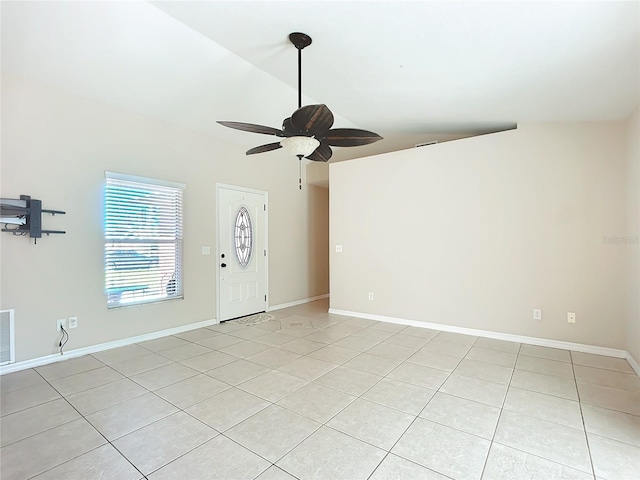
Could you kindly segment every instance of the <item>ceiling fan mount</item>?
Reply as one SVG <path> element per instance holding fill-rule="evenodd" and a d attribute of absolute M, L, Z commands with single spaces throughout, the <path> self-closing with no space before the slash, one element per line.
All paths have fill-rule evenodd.
<path fill-rule="evenodd" d="M 334 119 L 333 114 L 325 104 L 319 104 L 302 106 L 302 50 L 312 43 L 311 37 L 304 33 L 294 32 L 289 35 L 289 39 L 298 51 L 298 109 L 289 117 L 284 120 L 281 129 L 265 126 L 241 122 L 217 121 L 223 126 L 249 132 L 284 137 L 282 141 L 276 142 L 255 147 L 247 151 L 247 155 L 261 153 L 284 148 L 300 159 L 305 158 L 314 161 L 328 162 L 332 155 L 331 146 L 349 147 L 369 144 L 383 139 L 378 134 L 366 130 L 346 128 L 332 128 Z"/>

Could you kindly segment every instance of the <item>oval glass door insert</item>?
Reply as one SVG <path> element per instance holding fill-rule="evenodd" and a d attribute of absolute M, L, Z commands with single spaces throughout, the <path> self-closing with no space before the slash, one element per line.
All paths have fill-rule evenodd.
<path fill-rule="evenodd" d="M 253 243 L 253 232 L 251 220 L 249 213 L 246 207 L 242 206 L 239 210 L 235 220 L 234 241 L 236 256 L 241 267 L 246 268 L 251 259 Z"/>

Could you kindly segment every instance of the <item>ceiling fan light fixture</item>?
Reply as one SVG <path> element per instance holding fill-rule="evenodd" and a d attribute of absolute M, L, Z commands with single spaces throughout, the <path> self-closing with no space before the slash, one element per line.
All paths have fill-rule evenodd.
<path fill-rule="evenodd" d="M 309 156 L 317 149 L 320 144 L 318 140 L 312 137 L 300 136 L 294 136 L 283 139 L 279 144 L 288 152 L 300 158 Z"/>

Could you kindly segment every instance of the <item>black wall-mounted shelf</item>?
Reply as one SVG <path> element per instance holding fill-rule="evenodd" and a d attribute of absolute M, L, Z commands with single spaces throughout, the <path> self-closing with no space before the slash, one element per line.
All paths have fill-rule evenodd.
<path fill-rule="evenodd" d="M 65 231 L 55 230 L 42 230 L 42 214 L 47 213 L 53 215 L 67 213 L 59 210 L 43 209 L 41 200 L 33 199 L 27 195 L 21 195 L 19 199 L 0 199 L 0 224 L 4 224 L 4 228 L 1 229 L 2 232 L 9 232 L 15 235 L 29 235 L 29 237 L 34 238 L 34 243 L 44 234 L 48 235 L 53 234 L 65 234 Z M 16 225 L 10 228 L 9 225 Z"/>

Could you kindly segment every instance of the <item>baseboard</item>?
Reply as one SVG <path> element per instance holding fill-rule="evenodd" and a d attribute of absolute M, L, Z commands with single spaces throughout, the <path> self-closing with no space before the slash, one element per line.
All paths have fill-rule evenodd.
<path fill-rule="evenodd" d="M 378 315 L 334 309 L 330 308 L 328 313 L 404 325 L 470 335 L 542 346 L 581 352 L 627 359 L 636 372 L 640 375 L 638 365 L 626 351 L 617 349 L 548 339 L 474 329 L 419 321 Z"/>
<path fill-rule="evenodd" d="M 631 366 L 638 376 L 640 376 L 640 365 L 633 357 L 629 352 L 626 352 L 626 356 L 625 357 L 628 362 Z"/>
<path fill-rule="evenodd" d="M 271 311 L 278 310 L 295 306 L 323 299 L 329 298 L 329 294 L 325 294 L 317 296 L 306 298 L 286 303 L 270 306 L 268 306 L 267 311 Z"/>
<path fill-rule="evenodd" d="M 6 374 L 30 368 L 36 367 L 85 355 L 132 344 L 176 334 L 216 324 L 219 322 L 216 319 L 212 319 L 154 332 L 137 336 L 76 349 L 65 352 L 64 355 L 55 354 L 5 365 L 0 367 L 0 375 Z"/>

